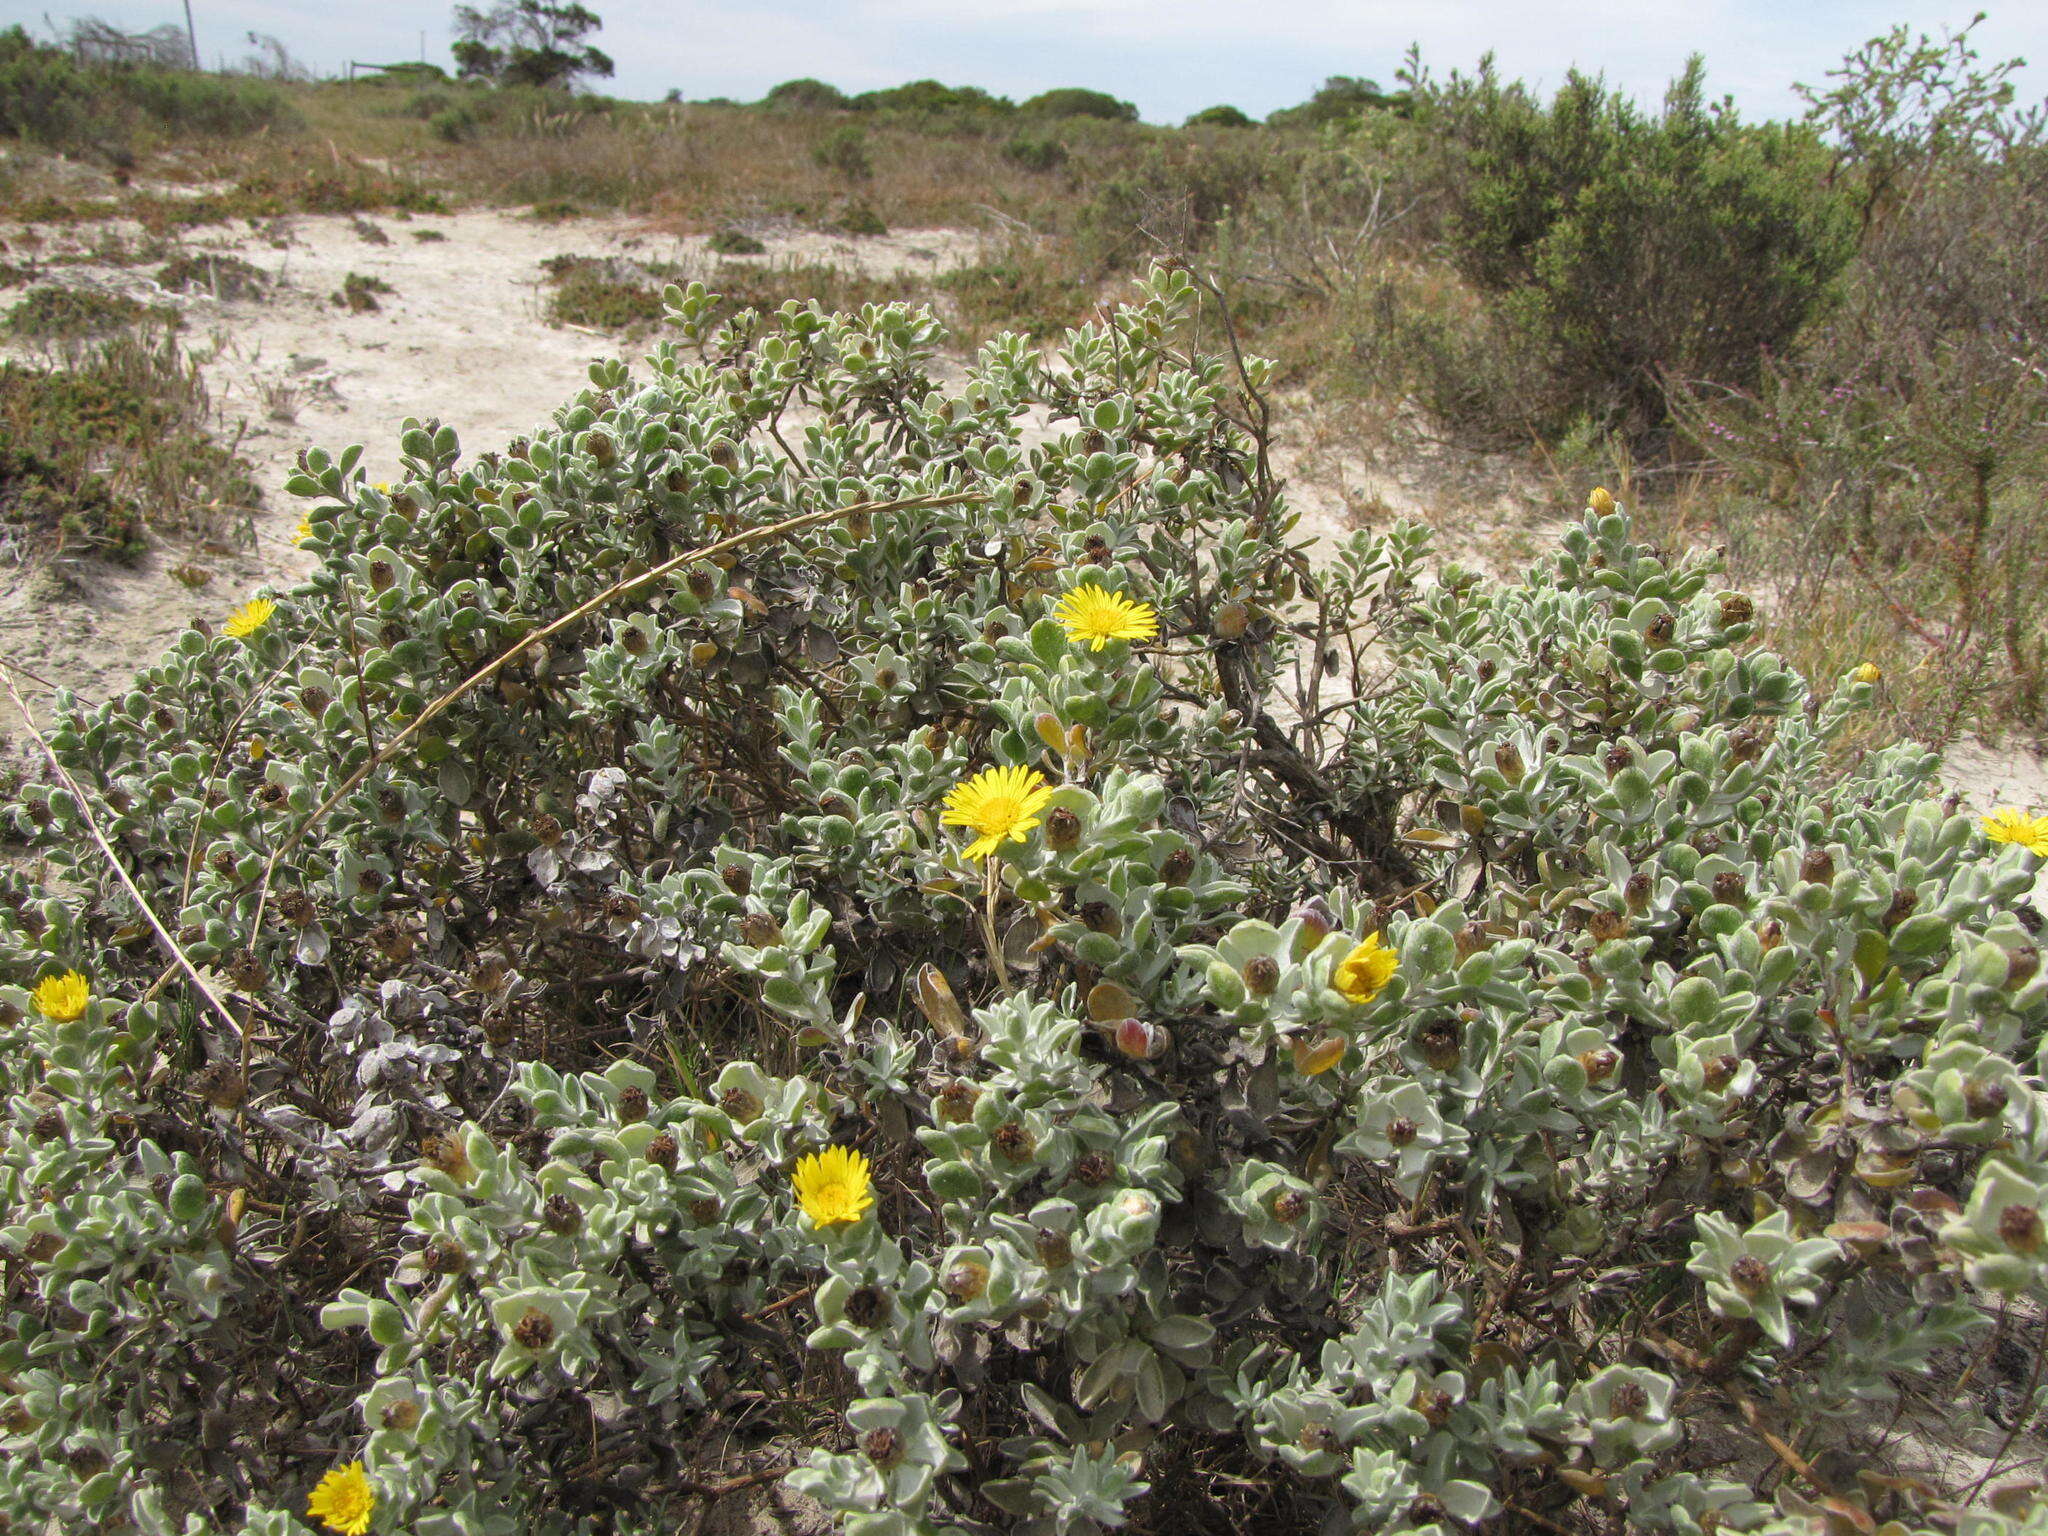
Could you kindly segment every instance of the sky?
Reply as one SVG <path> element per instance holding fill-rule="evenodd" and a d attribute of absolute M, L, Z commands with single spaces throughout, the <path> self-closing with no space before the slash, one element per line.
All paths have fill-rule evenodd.
<path fill-rule="evenodd" d="M 978 86 L 1018 100 L 1056 86 L 1092 86 L 1136 103 L 1147 122 L 1173 123 L 1206 106 L 1228 102 L 1256 116 L 1306 99 L 1327 75 L 1350 74 L 1389 84 L 1411 42 L 1439 75 L 1494 51 L 1503 74 L 1553 88 L 1576 65 L 1653 104 L 1692 52 L 1705 54 L 1709 96 L 1731 95 L 1747 116 L 1789 116 L 1801 108 L 1793 83 L 1819 84 L 1852 48 L 1902 22 L 1935 35 L 1967 24 L 1979 6 L 1935 0 L 1310 0 L 780 0 L 585 0 L 606 22 L 593 40 L 618 62 L 607 90 L 616 96 L 756 99 L 778 81 L 812 75 L 854 92 L 926 77 Z M 240 59 L 251 30 L 273 35 L 319 73 L 339 73 L 349 59 L 381 63 L 421 57 L 447 64 L 452 5 L 414 0 L 190 0 L 203 59 Z M 2018 77 L 2026 99 L 2048 97 L 2048 6 L 2005 0 L 1973 34 L 1985 60 L 2040 59 Z M 18 19 L 40 35 L 84 15 L 135 30 L 184 20 L 180 0 L 43 0 L 0 0 L 0 25 Z"/>

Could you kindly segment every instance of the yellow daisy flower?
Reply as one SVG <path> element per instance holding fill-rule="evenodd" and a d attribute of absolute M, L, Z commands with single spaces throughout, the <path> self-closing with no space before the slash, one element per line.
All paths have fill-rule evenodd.
<path fill-rule="evenodd" d="M 1053 794 L 1040 771 L 1022 767 L 990 768 L 954 787 L 946 796 L 943 825 L 969 827 L 981 835 L 964 850 L 967 859 L 982 859 L 992 856 L 1004 842 L 1025 842 L 1027 831 L 1039 825 L 1039 815 Z"/>
<path fill-rule="evenodd" d="M 1883 676 L 1882 670 L 1872 663 L 1864 662 L 1852 670 L 1851 677 L 1854 682 L 1866 684 L 1875 684 L 1881 681 Z"/>
<path fill-rule="evenodd" d="M 1982 819 L 1981 824 L 1986 835 L 1992 842 L 2021 845 L 2034 854 L 2048 856 L 2048 817 L 2032 816 L 2015 808 L 2000 808 Z"/>
<path fill-rule="evenodd" d="M 294 532 L 293 540 L 294 546 L 303 547 L 312 536 L 314 532 L 314 528 L 309 515 L 301 517 Z"/>
<path fill-rule="evenodd" d="M 327 1471 L 308 1498 L 307 1514 L 341 1536 L 363 1536 L 368 1531 L 375 1503 L 375 1495 L 360 1460 Z"/>
<path fill-rule="evenodd" d="M 1348 1000 L 1361 1006 L 1371 1003 L 1392 978 L 1398 966 L 1398 955 L 1383 946 L 1378 935 L 1369 936 L 1351 950 L 1336 968 L 1333 979 L 1335 989 Z"/>
<path fill-rule="evenodd" d="M 260 630 L 272 617 L 276 609 L 276 602 L 265 598 L 256 598 L 236 609 L 226 621 L 225 630 L 229 636 L 239 639 L 245 639 Z"/>
<path fill-rule="evenodd" d="M 1066 630 L 1069 640 L 1089 645 L 1092 650 L 1099 651 L 1112 641 L 1142 641 L 1156 638 L 1159 629 L 1156 611 L 1151 605 L 1109 592 L 1093 582 L 1078 586 L 1066 594 L 1055 607 L 1052 615 Z"/>
<path fill-rule="evenodd" d="M 856 1223 L 874 1203 L 868 1159 L 863 1154 L 845 1147 L 835 1145 L 800 1159 L 793 1173 L 793 1188 L 802 1210 L 819 1227 Z"/>
<path fill-rule="evenodd" d="M 76 970 L 44 978 L 34 989 L 34 1001 L 45 1018 L 55 1023 L 67 1023 L 79 1019 L 86 1010 L 90 997 L 90 987 L 86 978 Z"/>
<path fill-rule="evenodd" d="M 388 482 L 375 482 L 372 487 L 381 494 L 388 494 L 391 490 L 391 484 Z"/>

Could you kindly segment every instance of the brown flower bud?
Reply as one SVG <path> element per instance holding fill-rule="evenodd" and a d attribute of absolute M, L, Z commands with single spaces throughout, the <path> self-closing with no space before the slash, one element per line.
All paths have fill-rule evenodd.
<path fill-rule="evenodd" d="M 1416 1043 L 1418 1052 L 1431 1069 L 1440 1072 L 1450 1072 L 1458 1067 L 1462 1058 L 1461 1033 L 1458 1024 L 1449 1019 L 1439 1018 L 1432 1021 L 1424 1027 L 1417 1037 Z"/>
<path fill-rule="evenodd" d="M 616 1109 L 621 1124 L 635 1124 L 645 1119 L 648 1111 L 648 1099 L 646 1093 L 637 1086 L 627 1085 L 619 1094 Z"/>
<path fill-rule="evenodd" d="M 1054 1229 L 1041 1227 L 1036 1232 L 1036 1251 L 1040 1263 L 1047 1269 L 1061 1269 L 1071 1264 L 1073 1257 L 1071 1241 L 1068 1235 Z"/>
<path fill-rule="evenodd" d="M 1019 1164 L 1027 1162 L 1032 1158 L 1036 1150 L 1036 1138 L 1020 1122 L 1008 1121 L 998 1127 L 991 1139 L 995 1150 L 1008 1161 Z"/>
<path fill-rule="evenodd" d="M 990 1272 L 985 1264 L 970 1259 L 960 1261 L 947 1269 L 941 1278 L 941 1288 L 954 1302 L 965 1303 L 978 1299 L 986 1290 Z"/>
<path fill-rule="evenodd" d="M 1912 914 L 1917 904 L 1917 892 L 1902 888 L 1895 892 L 1883 917 L 1882 924 L 1887 934 Z"/>
<path fill-rule="evenodd" d="M 1753 1255 L 1745 1254 L 1735 1260 L 1729 1270 L 1730 1280 L 1736 1288 L 1746 1296 L 1753 1298 L 1762 1295 L 1772 1284 L 1772 1272 L 1764 1261 Z"/>
<path fill-rule="evenodd" d="M 532 1352 L 543 1351 L 551 1345 L 556 1335 L 556 1326 L 552 1316 L 538 1308 L 529 1308 L 514 1327 L 513 1337 L 520 1346 Z"/>
<path fill-rule="evenodd" d="M 1714 900 L 1719 903 L 1739 906 L 1747 904 L 1748 894 L 1745 881 L 1740 873 L 1735 871 L 1726 871 L 1715 876 L 1710 884 Z"/>
<path fill-rule="evenodd" d="M 1475 921 L 1462 925 L 1454 937 L 1455 952 L 1460 960 L 1489 947 L 1491 938 L 1484 925 Z"/>
<path fill-rule="evenodd" d="M 1599 944 L 1625 939 L 1631 930 L 1627 914 L 1603 909 L 1590 914 L 1587 925 L 1589 934 Z"/>
<path fill-rule="evenodd" d="M 2006 984 L 2008 988 L 2016 990 L 2025 986 L 2034 979 L 2040 969 L 2040 957 L 2038 949 L 2033 944 L 2021 944 L 2009 952 Z"/>
<path fill-rule="evenodd" d="M 534 818 L 531 825 L 532 834 L 543 845 L 553 847 L 560 842 L 564 834 L 564 829 L 558 818 L 549 813 L 541 813 Z"/>
<path fill-rule="evenodd" d="M 1617 743 L 1608 748 L 1603 755 L 1603 763 L 1610 776 L 1616 775 L 1634 765 L 1634 756 L 1627 746 Z"/>
<path fill-rule="evenodd" d="M 1180 887 L 1186 885 L 1193 871 L 1194 859 L 1190 851 L 1184 847 L 1174 849 L 1161 864 L 1159 876 L 1164 885 L 1171 887 Z"/>
<path fill-rule="evenodd" d="M 1741 1059 L 1732 1055 L 1723 1054 L 1707 1059 L 1702 1066 L 1702 1084 L 1710 1091 L 1718 1092 L 1726 1088 L 1734 1079 L 1741 1067 Z"/>
<path fill-rule="evenodd" d="M 758 1096 L 743 1088 L 735 1087 L 724 1090 L 719 1099 L 719 1107 L 734 1121 L 743 1124 L 752 1122 L 763 1113 L 764 1105 Z"/>
<path fill-rule="evenodd" d="M 1085 903 L 1080 907 L 1078 915 L 1085 926 L 1095 932 L 1121 938 L 1123 927 L 1121 915 L 1106 902 L 1097 900 Z"/>
<path fill-rule="evenodd" d="M 708 1197 L 699 1197 L 689 1201 L 686 1209 L 692 1220 L 700 1226 L 708 1226 L 717 1220 L 721 1213 L 721 1206 L 718 1200 Z"/>
<path fill-rule="evenodd" d="M 1397 1117 L 1387 1127 L 1385 1133 L 1388 1142 L 1395 1148 L 1404 1148 L 1415 1141 L 1419 1133 L 1419 1129 L 1414 1122 L 1405 1117 Z"/>
<path fill-rule="evenodd" d="M 1647 627 L 1644 633 L 1645 642 L 1651 646 L 1660 647 L 1668 645 L 1675 634 L 1675 620 L 1671 614 L 1663 613 L 1654 618 Z"/>
<path fill-rule="evenodd" d="M 1310 1204 L 1308 1196 L 1299 1189 L 1287 1188 L 1277 1193 L 1271 1201 L 1270 1208 L 1273 1218 L 1284 1225 L 1292 1225 L 1300 1221 L 1308 1212 Z"/>
<path fill-rule="evenodd" d="M 1720 603 L 1719 620 L 1721 627 L 1726 628 L 1748 623 L 1753 619 L 1755 611 L 1754 604 L 1750 598 L 1740 593 L 1730 593 L 1723 596 Z"/>
<path fill-rule="evenodd" d="M 1495 747 L 1494 760 L 1497 770 L 1512 785 L 1519 785 L 1525 774 L 1525 764 L 1519 751 L 1511 742 L 1502 742 Z"/>
<path fill-rule="evenodd" d="M 567 1195 L 556 1193 L 549 1196 L 543 1206 L 541 1217 L 542 1223 L 548 1230 L 559 1235 L 571 1235 L 580 1230 L 583 1223 L 583 1215 L 580 1207 Z"/>
<path fill-rule="evenodd" d="M 900 1433 L 893 1427 L 881 1426 L 865 1432 L 860 1441 L 862 1451 L 874 1465 L 883 1469 L 893 1468 L 901 1462 L 905 1453 L 905 1447 Z"/>
<path fill-rule="evenodd" d="M 1108 1183 L 1115 1174 L 1115 1165 L 1108 1155 L 1100 1151 L 1089 1151 L 1076 1160 L 1073 1170 L 1073 1179 L 1085 1187 L 1098 1188 Z"/>
<path fill-rule="evenodd" d="M 889 1308 L 887 1296 L 876 1285 L 864 1285 L 850 1292 L 845 1299 L 842 1310 L 846 1320 L 863 1329 L 873 1328 L 888 1315 Z"/>
<path fill-rule="evenodd" d="M 765 948 L 780 943 L 784 935 L 779 921 L 769 914 L 751 911 L 743 917 L 740 924 L 741 937 L 744 943 L 753 948 Z"/>
<path fill-rule="evenodd" d="M 410 1432 L 418 1423 L 421 1413 L 418 1402 L 410 1398 L 400 1398 L 387 1403 L 380 1412 L 381 1427 L 401 1432 Z"/>
<path fill-rule="evenodd" d="M 468 1268 L 469 1256 L 461 1243 L 451 1238 L 435 1237 L 422 1249 L 421 1264 L 428 1273 L 445 1276 L 461 1274 Z"/>
<path fill-rule="evenodd" d="M 959 1124 L 970 1120 L 979 1097 L 979 1089 L 965 1080 L 955 1079 L 942 1088 L 935 1102 L 936 1116 L 941 1122 Z"/>
<path fill-rule="evenodd" d="M 751 871 L 745 866 L 736 863 L 723 866 L 720 872 L 721 880 L 729 891 L 736 895 L 744 897 L 751 893 L 752 885 Z"/>
<path fill-rule="evenodd" d="M 2042 1218 L 2034 1207 L 2016 1204 L 2005 1207 L 2000 1213 L 1997 1227 L 1999 1238 L 2017 1253 L 2032 1254 L 2042 1249 L 2044 1235 Z"/>
<path fill-rule="evenodd" d="M 1077 846 L 1080 839 L 1081 825 L 1079 815 L 1066 807 L 1056 807 L 1049 812 L 1045 821 L 1045 838 L 1047 846 L 1054 851 L 1068 851 Z"/>
<path fill-rule="evenodd" d="M 1602 1047 L 1579 1053 L 1576 1060 L 1586 1074 L 1589 1083 L 1598 1084 L 1612 1075 L 1620 1060 L 1618 1053 L 1609 1048 Z"/>
<path fill-rule="evenodd" d="M 1213 618 L 1214 633 L 1220 639 L 1227 641 L 1236 641 L 1245 634 L 1249 620 L 1249 611 L 1242 602 L 1232 601 L 1219 606 Z"/>
<path fill-rule="evenodd" d="M 2003 1084 L 1996 1081 L 1973 1081 L 1965 1085 L 1963 1098 L 1966 1110 L 1972 1118 L 1988 1118 L 2000 1114 L 2009 1101 L 2008 1091 Z"/>
<path fill-rule="evenodd" d="M 675 1135 L 663 1130 L 649 1144 L 645 1153 L 649 1161 L 664 1170 L 672 1172 L 677 1164 L 679 1148 Z"/>
<path fill-rule="evenodd" d="M 1255 996 L 1268 996 L 1277 988 L 1280 975 L 1279 963 L 1271 956 L 1262 954 L 1250 957 L 1243 966 L 1240 973 L 1248 991 Z"/>
<path fill-rule="evenodd" d="M 324 689 L 317 686 L 309 686 L 299 692 L 299 701 L 309 718 L 317 722 L 326 712 L 332 702 L 332 696 Z"/>
<path fill-rule="evenodd" d="M 1638 1419 L 1650 1405 L 1646 1391 L 1634 1381 L 1624 1381 L 1616 1386 L 1609 1398 L 1609 1411 L 1615 1418 Z"/>
<path fill-rule="evenodd" d="M 380 558 L 370 561 L 368 568 L 368 582 L 374 592 L 381 593 L 390 589 L 395 584 L 395 571 L 390 562 Z"/>
<path fill-rule="evenodd" d="M 231 1112 L 241 1107 L 247 1097 L 247 1084 L 237 1067 L 225 1060 L 208 1064 L 194 1079 L 194 1088 L 210 1106 L 223 1112 Z"/>

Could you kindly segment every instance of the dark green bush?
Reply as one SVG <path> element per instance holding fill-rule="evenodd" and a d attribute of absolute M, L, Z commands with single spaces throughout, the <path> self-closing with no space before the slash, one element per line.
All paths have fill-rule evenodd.
<path fill-rule="evenodd" d="M 1220 104 L 1202 110 L 1190 116 L 1184 126 L 1189 127 L 1207 127 L 1240 128 L 1255 126 L 1254 119 L 1237 107 L 1226 104 Z"/>
<path fill-rule="evenodd" d="M 1827 182 L 1828 157 L 1816 134 L 1793 125 L 1746 126 L 1704 100 L 1697 58 L 1669 90 L 1661 116 L 1649 116 L 1597 80 L 1574 74 L 1547 107 L 1519 84 L 1503 85 L 1491 70 L 1420 87 L 1416 109 L 1426 128 L 1455 142 L 1464 151 L 1450 229 L 1453 260 L 1463 276 L 1485 294 L 1513 340 L 1540 361 L 1549 383 L 1538 413 L 1552 431 L 1585 420 L 1639 437 L 1659 431 L 1667 418 L 1663 379 L 1704 378 L 1739 385 L 1755 380 L 1763 355 L 1785 346 L 1826 301 L 1832 282 L 1854 250 L 1854 229 L 1845 201 Z"/>
<path fill-rule="evenodd" d="M 1406 93 L 1383 92 L 1375 81 L 1348 76 L 1331 76 L 1306 103 L 1272 112 L 1266 119 L 1268 125 L 1276 127 L 1318 128 L 1355 119 L 1367 112 L 1381 110 L 1404 111 L 1409 103 Z"/>
<path fill-rule="evenodd" d="M 3 328 L 12 336 L 34 340 L 57 340 L 104 334 L 152 318 L 176 323 L 176 312 L 165 308 L 153 309 L 126 295 L 94 289 L 50 285 L 31 288 L 7 313 Z"/>
<path fill-rule="evenodd" d="M 1046 172 L 1059 168 L 1067 162 L 1068 152 L 1064 144 L 1050 137 L 1019 136 L 1007 142 L 1001 152 L 1005 159 L 1028 170 Z"/>
<path fill-rule="evenodd" d="M 784 82 L 771 89 L 762 100 L 761 105 L 772 110 L 785 111 L 830 111 L 845 110 L 849 105 L 848 98 L 838 88 L 816 79 L 802 78 Z"/>
<path fill-rule="evenodd" d="M 813 146 L 812 159 L 819 167 L 855 181 L 868 179 L 874 172 L 865 132 L 855 126 L 847 125 L 833 130 Z"/>
<path fill-rule="evenodd" d="M 1136 107 L 1107 93 L 1085 88 L 1069 87 L 1050 90 L 1024 102 L 1020 110 L 1027 115 L 1053 118 L 1068 117 L 1084 117 L 1112 121 L 1135 122 L 1139 116 Z"/>
<path fill-rule="evenodd" d="M 717 231 L 707 240 L 707 248 L 715 254 L 724 255 L 756 256 L 765 254 L 767 248 L 761 240 L 735 228 L 726 228 Z"/>
<path fill-rule="evenodd" d="M 975 116 L 1008 116 L 1017 110 L 1012 102 L 974 86 L 950 86 L 936 80 L 927 79 L 864 93 L 851 99 L 848 105 L 857 110 L 953 119 Z"/>

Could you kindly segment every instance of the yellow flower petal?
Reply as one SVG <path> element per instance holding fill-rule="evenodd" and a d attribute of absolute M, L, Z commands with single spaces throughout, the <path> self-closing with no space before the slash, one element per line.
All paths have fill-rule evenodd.
<path fill-rule="evenodd" d="M 1142 641 L 1156 638 L 1158 631 L 1157 611 L 1150 605 L 1108 591 L 1092 581 L 1070 590 L 1053 609 L 1053 617 L 1064 627 L 1071 642 L 1088 644 L 1092 650 L 1099 651 L 1112 641 Z"/>
<path fill-rule="evenodd" d="M 2048 817 L 2032 816 L 2016 808 L 2006 807 L 1997 810 L 1982 819 L 1981 824 L 1988 840 L 2005 844 L 2017 844 L 2038 855 L 2048 855 Z"/>
<path fill-rule="evenodd" d="M 363 1536 L 368 1531 L 375 1504 L 375 1493 L 359 1460 L 328 1470 L 308 1497 L 307 1514 L 340 1536 Z"/>
<path fill-rule="evenodd" d="M 1333 985 L 1347 1000 L 1362 1006 L 1371 1003 L 1392 978 L 1398 966 L 1398 954 L 1382 945 L 1378 935 L 1374 934 L 1363 940 L 1338 964 L 1333 977 Z"/>
<path fill-rule="evenodd" d="M 34 989 L 33 997 L 39 1011 L 52 1022 L 65 1023 L 75 1021 L 84 1014 L 90 999 L 90 985 L 83 975 L 75 971 L 44 978 Z"/>
<path fill-rule="evenodd" d="M 991 857 L 1004 842 L 1025 842 L 1027 832 L 1039 825 L 1040 814 L 1053 793 L 1040 771 L 1021 767 L 989 768 L 949 790 L 941 820 L 944 825 L 969 827 L 980 835 L 964 852 L 970 860 Z"/>
<path fill-rule="evenodd" d="M 798 1160 L 791 1182 L 800 1207 L 817 1227 L 856 1223 L 874 1203 L 868 1158 L 855 1150 L 835 1145 Z"/>
<path fill-rule="evenodd" d="M 258 631 L 266 625 L 276 611 L 276 602 L 266 598 L 257 598 L 239 607 L 230 615 L 225 624 L 225 631 L 229 636 L 239 639 L 245 639 Z"/>

